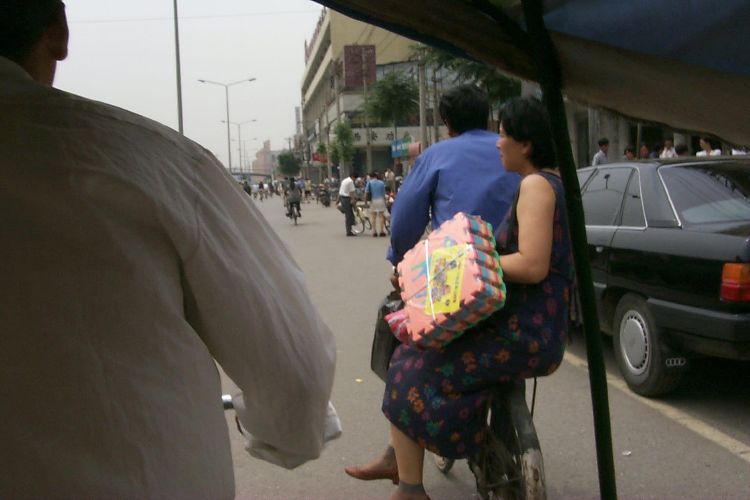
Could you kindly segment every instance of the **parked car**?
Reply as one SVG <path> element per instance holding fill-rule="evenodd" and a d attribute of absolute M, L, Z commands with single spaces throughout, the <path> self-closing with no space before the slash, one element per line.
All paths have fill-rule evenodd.
<path fill-rule="evenodd" d="M 602 331 L 614 336 L 614 351 L 622 375 L 632 391 L 645 396 L 654 396 L 668 392 L 676 387 L 688 366 L 690 358 L 708 356 L 750 361 L 750 159 L 722 158 L 659 160 L 611 164 L 580 169 L 578 173 L 586 221 L 589 255 Z"/>

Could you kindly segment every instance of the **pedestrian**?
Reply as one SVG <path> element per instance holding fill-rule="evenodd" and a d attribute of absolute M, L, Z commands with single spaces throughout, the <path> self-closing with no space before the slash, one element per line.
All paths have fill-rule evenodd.
<path fill-rule="evenodd" d="M 354 182 L 356 175 L 352 170 L 349 176 L 344 179 L 341 183 L 338 194 L 337 203 L 341 203 L 343 211 L 345 216 L 346 236 L 356 236 L 352 231 L 352 227 L 354 224 L 354 214 L 353 210 L 356 203 L 356 190 Z"/>
<path fill-rule="evenodd" d="M 680 157 L 684 157 L 689 156 L 689 151 L 687 145 L 683 144 L 677 144 L 675 147 L 675 151 L 677 156 Z"/>
<path fill-rule="evenodd" d="M 423 464 L 425 447 L 448 459 L 468 458 L 476 463 L 483 445 L 487 445 L 487 412 L 491 391 L 504 381 L 550 375 L 556 371 L 562 360 L 567 341 L 571 289 L 573 281 L 573 262 L 567 220 L 563 185 L 556 168 L 555 150 L 549 120 L 541 101 L 533 98 L 514 98 L 501 110 L 499 147 L 506 171 L 522 174 L 522 179 L 514 205 L 495 232 L 503 275 L 507 288 L 507 299 L 504 307 L 473 329 L 441 348 L 420 349 L 403 343 L 394 352 L 388 372 L 382 410 L 389 421 L 399 480 L 398 488 L 390 500 L 419 500 L 428 498 L 423 486 Z"/>
<path fill-rule="evenodd" d="M 625 148 L 624 153 L 624 159 L 631 161 L 636 160 L 635 148 L 631 145 L 629 145 Z"/>
<path fill-rule="evenodd" d="M 720 156 L 722 153 L 721 149 L 715 148 L 713 146 L 711 137 L 704 136 L 699 139 L 699 145 L 701 150 L 696 153 L 696 157 L 711 156 Z"/>
<path fill-rule="evenodd" d="M 371 172 L 369 181 L 367 185 L 365 195 L 370 201 L 370 212 L 372 223 L 373 237 L 381 236 L 385 238 L 385 218 L 386 204 L 385 197 L 386 187 L 384 182 L 379 179 L 376 172 Z M 378 232 L 378 226 L 380 229 Z"/>
<path fill-rule="evenodd" d="M 664 159 L 674 158 L 678 156 L 677 155 L 672 138 L 665 138 L 663 147 L 659 155 L 659 158 Z"/>
<path fill-rule="evenodd" d="M 395 267 L 403 258 L 404 254 L 420 240 L 431 217 L 432 228 L 436 228 L 459 212 L 480 216 L 495 227 L 500 223 L 511 205 L 520 181 L 518 174 L 505 172 L 497 146 L 498 134 L 487 131 L 490 107 L 486 94 L 475 85 L 460 85 L 444 93 L 440 99 L 439 112 L 448 129 L 449 139 L 434 144 L 417 157 L 416 162 L 400 189 L 391 213 L 391 245 L 388 251 L 388 258 Z M 384 453 L 366 465 L 348 467 L 344 470 L 349 475 L 362 480 L 389 479 L 398 482 L 393 443 L 390 442 Z M 391 281 L 395 288 L 398 282 L 394 267 Z"/>
<path fill-rule="evenodd" d="M 592 166 L 595 166 L 609 163 L 607 154 L 609 146 L 609 140 L 605 137 L 599 139 L 598 144 L 599 149 L 592 159 Z"/>
<path fill-rule="evenodd" d="M 253 456 L 290 468 L 319 456 L 326 439 L 326 422 L 337 422 L 329 406 L 336 352 L 333 336 L 313 306 L 300 269 L 261 214 L 210 152 L 168 127 L 121 109 L 52 88 L 56 65 L 67 56 L 68 30 L 63 3 L 59 0 L 5 0 L 0 3 L 0 234 L 0 325 L 0 385 L 4 402 L 0 406 L 0 498 L 232 498 L 236 495 L 227 422 L 220 402 L 221 381 L 215 360 L 243 393 L 236 396 L 237 417 L 250 437 L 246 447 Z"/>
<path fill-rule="evenodd" d="M 645 142 L 641 144 L 639 149 L 638 158 L 641 159 L 647 159 L 651 158 L 651 152 L 649 148 Z"/>
<path fill-rule="evenodd" d="M 391 193 L 395 195 L 396 191 L 396 175 L 389 165 L 384 175 L 385 184 L 387 188 L 389 188 Z"/>

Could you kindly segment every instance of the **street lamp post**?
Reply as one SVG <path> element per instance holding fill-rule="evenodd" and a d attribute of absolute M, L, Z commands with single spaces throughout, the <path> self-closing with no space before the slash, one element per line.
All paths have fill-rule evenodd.
<path fill-rule="evenodd" d="M 249 123 L 256 122 L 256 119 L 246 120 L 248 121 L 238 122 L 228 122 L 238 127 L 238 146 L 239 160 L 240 170 L 242 167 L 242 155 L 241 146 L 242 142 L 241 135 L 241 126 Z M 222 124 L 226 122 L 225 120 L 221 120 Z"/>
<path fill-rule="evenodd" d="M 232 163 L 231 160 L 231 151 L 230 128 L 229 99 L 228 89 L 231 86 L 246 82 L 251 82 L 257 79 L 253 77 L 244 79 L 229 83 L 225 83 L 202 79 L 197 80 L 202 83 L 218 85 L 224 87 L 225 91 L 226 113 L 227 135 L 228 164 L 228 168 L 231 174 Z"/>
<path fill-rule="evenodd" d="M 245 139 L 241 140 L 231 139 L 238 143 L 238 148 L 240 152 L 240 172 L 244 172 L 244 168 L 243 165 L 248 165 L 248 157 L 247 146 L 246 148 L 247 143 L 257 141 L 257 138 L 253 138 L 249 139 Z M 244 163 L 242 162 L 244 157 Z"/>

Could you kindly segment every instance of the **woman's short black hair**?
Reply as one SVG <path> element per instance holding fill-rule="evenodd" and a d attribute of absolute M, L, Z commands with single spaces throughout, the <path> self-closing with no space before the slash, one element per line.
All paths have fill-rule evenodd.
<path fill-rule="evenodd" d="M 486 93 L 473 84 L 463 84 L 449 90 L 442 95 L 439 105 L 439 112 L 442 119 L 454 133 L 461 134 L 469 130 L 478 129 L 486 130 L 489 116 L 489 102 Z"/>
<path fill-rule="evenodd" d="M 532 147 L 529 159 L 536 168 L 555 167 L 557 163 L 549 116 L 541 101 L 533 97 L 522 98 L 518 97 L 510 100 L 502 107 L 500 114 L 500 122 L 502 126 L 504 135 L 510 137 L 519 142 L 530 142 Z"/>
<path fill-rule="evenodd" d="M 25 60 L 35 45 L 42 37 L 58 11 L 65 4 L 60 0 L 1 0 L 0 5 L 0 55 L 20 64 Z"/>

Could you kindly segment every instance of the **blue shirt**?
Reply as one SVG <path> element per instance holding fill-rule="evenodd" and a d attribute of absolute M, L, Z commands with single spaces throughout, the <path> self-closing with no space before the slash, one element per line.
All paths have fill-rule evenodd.
<path fill-rule="evenodd" d="M 391 244 L 387 257 L 394 265 L 401 261 L 404 254 L 419 241 L 427 224 L 431 209 L 433 229 L 460 212 L 477 215 L 495 227 L 500 223 L 511 205 L 520 182 L 520 176 L 505 171 L 496 146 L 498 134 L 478 129 L 465 132 L 459 136 L 440 142 L 426 149 L 417 159 L 415 164 L 398 193 L 391 213 Z"/>
<path fill-rule="evenodd" d="M 378 179 L 371 179 L 368 183 L 366 187 L 366 192 L 369 192 L 372 200 L 385 198 L 385 183 Z"/>

